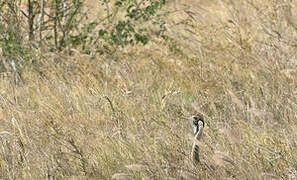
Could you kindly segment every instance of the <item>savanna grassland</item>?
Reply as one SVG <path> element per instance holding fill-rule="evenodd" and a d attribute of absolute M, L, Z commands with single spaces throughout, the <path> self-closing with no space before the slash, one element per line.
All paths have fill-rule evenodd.
<path fill-rule="evenodd" d="M 0 87 L 0 179 L 297 179 L 297 1 L 279 0 L 246 1 L 240 0 L 201 1 L 195 0 L 168 1 L 160 11 L 165 22 L 166 38 L 152 36 L 146 45 L 139 44 L 120 47 L 113 53 L 87 54 L 80 52 L 79 45 L 71 49 L 71 53 L 62 50 L 58 52 L 50 50 L 45 44 L 43 48 L 32 48 L 29 53 L 29 60 L 33 65 L 23 66 L 21 76 L 16 69 L 1 72 Z M 185 118 L 196 113 L 203 113 L 206 123 L 200 147 L 201 163 L 197 166 L 193 165 L 190 155 L 193 139 L 191 122 Z M 84 2 L 88 12 L 89 19 L 94 19 L 101 11 L 99 3 L 90 0 Z M 6 61 L 5 56 L 0 55 L 1 61 Z"/>

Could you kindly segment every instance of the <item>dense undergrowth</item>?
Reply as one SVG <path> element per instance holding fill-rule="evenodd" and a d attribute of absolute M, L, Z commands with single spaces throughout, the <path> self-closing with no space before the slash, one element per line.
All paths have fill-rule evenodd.
<path fill-rule="evenodd" d="M 1 60 L 6 68 L 1 74 L 0 89 L 0 179 L 173 179 L 297 179 L 297 173 L 297 40 L 297 1 L 202 1 L 190 1 L 167 2 L 162 10 L 166 29 L 166 37 L 151 36 L 146 45 L 127 44 L 123 47 L 113 48 L 117 51 L 101 53 L 84 52 L 81 46 L 68 50 L 54 51 L 45 45 L 41 48 L 29 48 L 24 41 L 22 52 L 13 56 L 2 48 Z M 201 144 L 201 165 L 193 166 L 190 155 L 193 136 L 190 122 L 185 117 L 199 112 L 205 116 L 206 125 Z M 11 59 L 24 60 L 17 68 L 13 67 Z M 95 14 L 98 9 L 94 8 L 88 12 Z"/>

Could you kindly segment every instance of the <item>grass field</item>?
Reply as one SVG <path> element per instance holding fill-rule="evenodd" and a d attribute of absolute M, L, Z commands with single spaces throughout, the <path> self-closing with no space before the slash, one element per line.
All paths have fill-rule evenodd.
<path fill-rule="evenodd" d="M 39 61 L 39 71 L 29 68 L 23 69 L 23 83 L 15 83 L 16 74 L 10 73 L 0 79 L 0 179 L 293 179 L 297 179 L 297 12 L 297 2 L 284 0 L 242 1 L 231 0 L 211 1 L 176 1 L 168 2 L 164 10 L 171 12 L 166 16 L 168 40 L 155 38 L 144 46 L 127 47 L 119 51 L 113 56 L 89 56 L 76 52 L 71 55 L 36 51 L 35 55 Z M 203 113 L 206 123 L 203 136 L 200 146 L 201 164 L 197 166 L 193 165 L 190 155 L 193 138 L 191 123 L 186 117 L 197 113 Z M 96 15 L 96 7 L 91 11 Z"/>

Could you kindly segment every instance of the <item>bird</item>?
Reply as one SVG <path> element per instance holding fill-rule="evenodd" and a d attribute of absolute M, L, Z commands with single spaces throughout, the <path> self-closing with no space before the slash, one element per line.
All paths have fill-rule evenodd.
<path fill-rule="evenodd" d="M 191 153 L 191 157 L 193 161 L 194 164 L 199 164 L 200 162 L 199 151 L 199 146 L 197 141 L 201 141 L 200 140 L 202 136 L 204 125 L 205 125 L 203 116 L 201 114 L 197 114 L 190 117 L 190 120 L 192 120 L 192 122 L 194 133 L 194 140 L 192 149 Z"/>

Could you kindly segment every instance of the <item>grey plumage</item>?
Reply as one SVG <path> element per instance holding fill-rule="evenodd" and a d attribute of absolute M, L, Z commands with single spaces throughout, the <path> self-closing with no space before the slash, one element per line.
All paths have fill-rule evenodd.
<path fill-rule="evenodd" d="M 191 152 L 192 159 L 195 164 L 200 163 L 199 150 L 200 152 L 199 145 L 196 143 L 201 139 L 202 135 L 204 126 L 204 120 L 202 115 L 198 114 L 198 115 L 191 116 L 190 119 L 194 122 L 192 122 L 194 133 L 194 140 L 192 150 L 192 154 Z"/>

